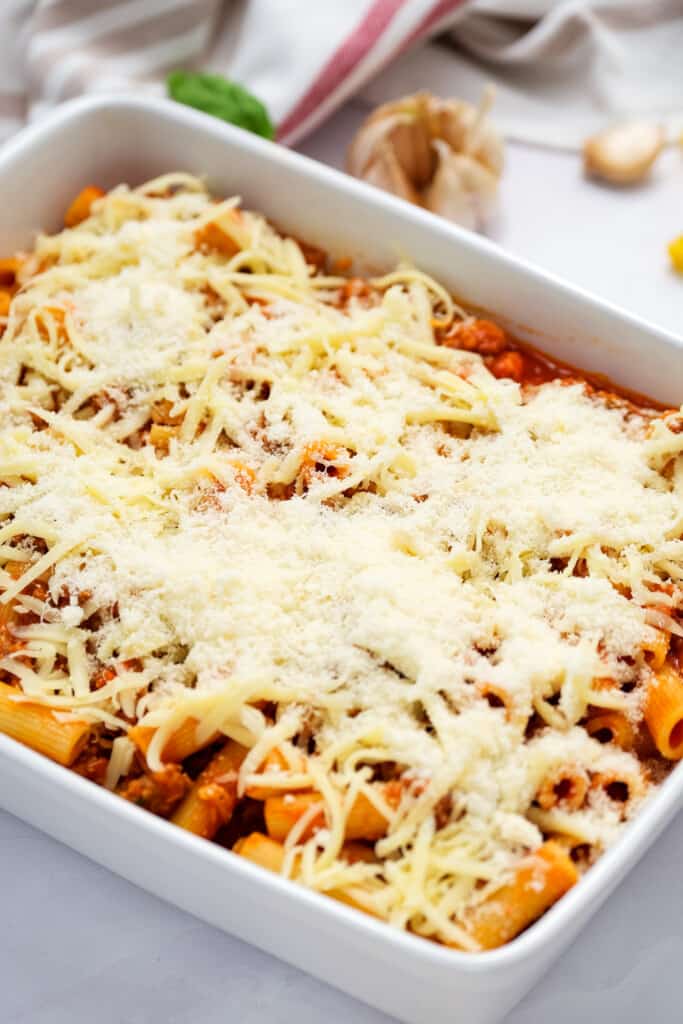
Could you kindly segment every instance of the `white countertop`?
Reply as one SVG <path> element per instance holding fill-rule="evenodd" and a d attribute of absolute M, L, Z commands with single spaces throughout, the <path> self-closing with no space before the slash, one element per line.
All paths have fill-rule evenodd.
<path fill-rule="evenodd" d="M 0 1021 L 4 1024 L 162 1024 L 275 1024 L 333 1022 L 379 1024 L 389 1019 L 307 976 L 165 904 L 0 811 Z M 632 191 L 616 192 L 582 180 L 576 156 L 511 145 L 502 194 L 501 215 L 492 235 L 500 244 L 671 331 L 683 336 L 683 281 L 667 268 L 666 241 L 683 231 L 683 154 L 671 151 L 664 156 L 651 183 Z M 683 818 L 678 819 L 597 915 L 559 963 L 509 1017 L 507 1024 L 598 1024 L 617 1019 L 623 1024 L 680 1019 L 680 994 L 675 980 L 683 958 L 683 931 L 679 864 L 683 847 Z M 345 145 L 363 114 L 361 108 L 350 104 L 301 148 L 310 155 L 340 166 Z"/>

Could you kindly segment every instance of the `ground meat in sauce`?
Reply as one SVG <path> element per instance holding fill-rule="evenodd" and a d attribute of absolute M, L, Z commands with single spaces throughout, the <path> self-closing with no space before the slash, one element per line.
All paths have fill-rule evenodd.
<path fill-rule="evenodd" d="M 188 791 L 192 782 L 179 765 L 171 764 L 158 772 L 142 775 L 137 778 L 123 782 L 116 792 L 123 798 L 156 814 L 165 817 L 169 816 Z"/>

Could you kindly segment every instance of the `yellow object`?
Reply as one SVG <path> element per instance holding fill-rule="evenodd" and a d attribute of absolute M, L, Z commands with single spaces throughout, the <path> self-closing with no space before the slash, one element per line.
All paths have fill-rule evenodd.
<path fill-rule="evenodd" d="M 669 243 L 668 250 L 673 269 L 677 272 L 683 274 L 683 235 L 680 235 Z"/>

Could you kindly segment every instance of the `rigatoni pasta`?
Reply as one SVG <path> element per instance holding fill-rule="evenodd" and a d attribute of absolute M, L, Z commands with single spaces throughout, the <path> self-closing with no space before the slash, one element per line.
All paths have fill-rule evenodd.
<path fill-rule="evenodd" d="M 680 512 L 681 413 L 627 396 L 514 341 L 502 327 L 461 310 L 440 283 L 407 264 L 372 279 L 277 229 L 233 198 L 215 202 L 197 178 L 175 172 L 135 189 L 84 189 L 67 212 L 65 230 L 0 263 L 0 385 L 4 414 L 0 437 L 0 731 L 203 839 L 416 935 L 474 953 L 510 941 L 562 896 L 618 836 L 673 760 L 683 757 L 683 683 L 679 663 L 683 528 Z"/>
<path fill-rule="evenodd" d="M 205 838 L 213 838 L 219 828 L 230 820 L 237 800 L 237 786 L 240 767 L 247 753 L 246 749 L 233 741 L 228 741 L 223 748 L 213 755 L 207 766 L 201 771 L 182 802 L 174 812 L 171 819 L 176 825 Z"/>
<path fill-rule="evenodd" d="M 70 716 L 60 718 L 52 709 L 28 701 L 19 689 L 0 682 L 0 732 L 5 734 L 59 763 L 66 766 L 72 765 L 85 746 L 92 728 L 90 722 L 79 720 L 70 721 Z"/>
<path fill-rule="evenodd" d="M 649 686 L 645 699 L 644 716 L 657 748 L 662 756 L 669 759 L 678 760 L 683 757 L 683 676 L 677 666 L 664 664 L 659 668 Z"/>
<path fill-rule="evenodd" d="M 481 949 L 496 948 L 508 942 L 539 917 L 578 881 L 578 872 L 569 855 L 556 842 L 548 841 L 519 862 L 510 881 L 491 893 L 486 899 L 476 905 L 466 917 L 466 927 Z"/>

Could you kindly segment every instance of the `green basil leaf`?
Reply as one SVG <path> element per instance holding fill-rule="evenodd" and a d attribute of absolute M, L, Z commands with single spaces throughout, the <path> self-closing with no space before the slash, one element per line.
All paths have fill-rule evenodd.
<path fill-rule="evenodd" d="M 217 117 L 268 139 L 274 138 L 274 128 L 265 106 L 243 87 L 218 75 L 177 70 L 170 73 L 167 78 L 168 94 L 177 101 Z"/>

